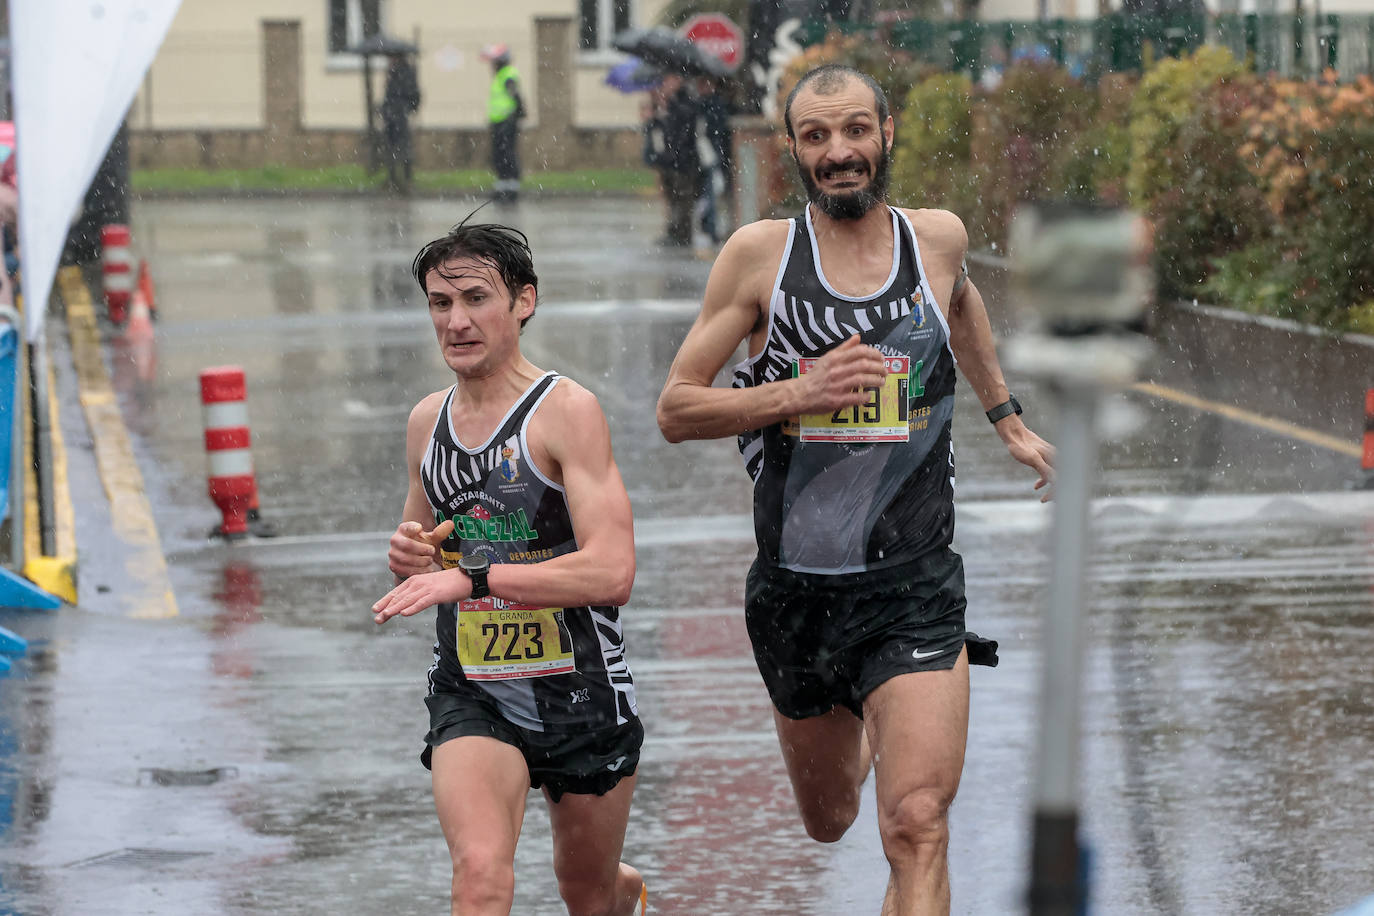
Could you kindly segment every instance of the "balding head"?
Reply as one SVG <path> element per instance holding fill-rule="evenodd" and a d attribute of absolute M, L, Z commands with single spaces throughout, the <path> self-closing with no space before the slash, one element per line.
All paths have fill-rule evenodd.
<path fill-rule="evenodd" d="M 890 114 L 888 101 L 883 90 L 873 78 L 853 68 L 838 64 L 827 64 L 810 71 L 801 78 L 789 93 L 784 106 L 784 121 L 788 137 L 795 140 L 792 119 L 793 100 L 805 89 L 818 95 L 832 95 L 843 90 L 854 81 L 860 82 L 872 91 L 874 98 L 874 110 L 880 123 L 885 123 Z"/>

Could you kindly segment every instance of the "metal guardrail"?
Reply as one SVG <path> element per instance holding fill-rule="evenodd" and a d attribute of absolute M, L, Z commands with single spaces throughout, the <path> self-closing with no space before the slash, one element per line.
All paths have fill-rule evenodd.
<path fill-rule="evenodd" d="M 1362 74 L 1374 75 L 1374 15 L 1203 14 L 1178 17 L 1130 16 L 1115 14 L 1090 20 L 974 21 L 904 20 L 886 24 L 806 21 L 794 36 L 803 47 L 821 42 L 831 30 L 875 37 L 947 71 L 968 73 L 974 80 L 1024 58 L 1054 61 L 1079 76 L 1092 77 L 1109 72 L 1138 72 L 1155 59 L 1187 53 L 1204 44 L 1225 47 L 1256 71 L 1306 79 L 1331 69 L 1344 81 Z"/>

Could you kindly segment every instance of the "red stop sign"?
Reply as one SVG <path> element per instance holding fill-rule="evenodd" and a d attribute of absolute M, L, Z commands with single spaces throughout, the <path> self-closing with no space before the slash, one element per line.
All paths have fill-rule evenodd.
<path fill-rule="evenodd" d="M 743 55 L 744 37 L 741 29 L 727 16 L 717 13 L 708 13 L 694 16 L 683 25 L 681 32 L 688 40 L 699 46 L 705 51 L 720 60 L 733 70 L 739 66 Z"/>

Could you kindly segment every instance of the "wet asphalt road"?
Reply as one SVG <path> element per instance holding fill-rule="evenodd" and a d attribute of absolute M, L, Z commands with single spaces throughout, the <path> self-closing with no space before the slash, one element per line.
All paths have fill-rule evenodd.
<path fill-rule="evenodd" d="M 181 616 L 167 621 L 130 620 L 116 609 L 123 576 L 68 370 L 58 366 L 82 561 L 81 605 L 52 615 L 0 614 L 35 645 L 0 689 L 0 785 L 10 797 L 0 853 L 0 913 L 52 914 L 444 913 L 449 864 L 417 755 L 426 724 L 421 698 L 433 634 L 431 616 L 374 627 L 366 609 L 388 586 L 384 549 L 404 497 L 403 424 L 413 402 L 450 382 L 407 268 L 416 249 L 467 213 L 474 201 L 146 202 L 137 207 L 133 237 L 156 274 L 159 312 L 155 366 L 135 366 L 114 346 L 111 368 L 166 553 Z M 1103 448 L 1085 677 L 1082 818 L 1091 853 L 1094 913 L 1328 914 L 1374 892 L 1369 824 L 1374 818 L 1374 670 L 1366 653 L 1374 612 L 1374 496 L 1344 489 L 1354 474 L 1348 456 L 1132 394 L 1114 399 L 1107 414 L 1116 438 Z M 558 198 L 494 212 L 532 235 L 542 300 L 522 344 L 535 364 L 575 377 L 601 398 L 636 514 L 639 572 L 624 624 L 647 735 L 625 857 L 647 875 L 654 914 L 876 914 L 886 877 L 870 791 L 851 835 L 831 847 L 809 842 L 799 826 L 740 614 L 744 574 L 752 558 L 748 484 L 731 441 L 666 445 L 654 426 L 653 403 L 705 283 L 709 262 L 656 249 L 662 215 L 653 200 Z M 951 863 L 955 913 L 1020 913 L 1026 868 L 1049 512 L 1031 497 L 1031 475 L 1008 458 L 964 385 L 955 429 L 960 501 L 956 545 L 967 559 L 971 627 L 1002 641 L 1000 668 L 974 670 L 969 756 L 952 819 Z M 198 371 L 224 363 L 245 368 L 259 490 L 282 537 L 227 545 L 205 539 L 219 515 L 206 497 Z M 517 860 L 516 913 L 559 913 L 543 806 L 533 795 Z M 1053 436 L 1052 421 L 1032 384 L 1010 375 L 1034 428 Z M 210 772 L 206 785 L 160 786 L 155 768 Z M 1186 390 L 1189 367 L 1160 367 L 1169 384 Z M 985 283 L 997 318 L 1005 296 Z"/>

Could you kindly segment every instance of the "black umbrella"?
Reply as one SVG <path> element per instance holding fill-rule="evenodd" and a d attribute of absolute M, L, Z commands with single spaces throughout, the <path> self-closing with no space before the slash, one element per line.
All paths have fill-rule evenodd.
<path fill-rule="evenodd" d="M 614 48 L 636 56 L 665 72 L 674 72 L 689 76 L 704 76 L 716 78 L 729 77 L 731 72 L 724 62 L 705 51 L 675 31 L 662 27 L 627 29 L 614 36 L 612 43 Z"/>
<path fill-rule="evenodd" d="M 345 52 L 366 55 L 377 55 L 414 54 L 418 53 L 418 47 L 413 43 L 400 39 L 379 34 L 373 34 L 358 44 L 346 48 Z"/>

